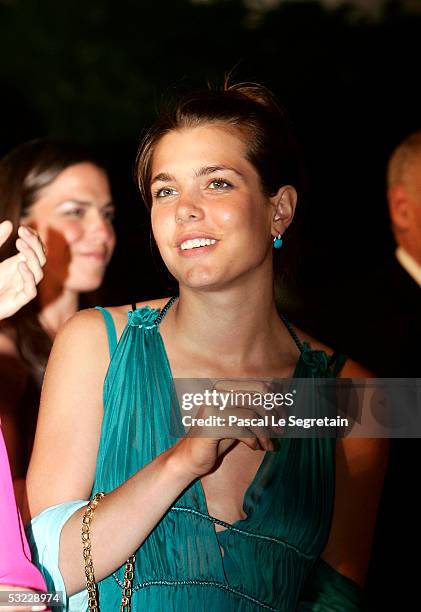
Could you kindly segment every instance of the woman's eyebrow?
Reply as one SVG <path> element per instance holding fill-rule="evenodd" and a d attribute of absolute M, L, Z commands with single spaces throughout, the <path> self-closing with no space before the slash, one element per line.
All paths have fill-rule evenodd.
<path fill-rule="evenodd" d="M 86 201 L 73 198 L 66 198 L 59 201 L 55 204 L 54 209 L 60 210 L 61 208 L 65 208 L 69 206 L 75 205 L 80 206 L 86 208 L 90 205 L 90 203 Z"/>
<path fill-rule="evenodd" d="M 220 171 L 231 171 L 237 174 L 238 176 L 243 177 L 242 173 L 235 168 L 230 166 L 222 165 L 214 165 L 210 166 L 205 166 L 198 169 L 194 171 L 195 176 L 198 177 L 204 176 Z M 156 175 L 151 181 L 151 185 L 157 182 L 171 182 L 176 180 L 175 177 L 165 172 L 163 172 Z"/>
<path fill-rule="evenodd" d="M 173 176 L 167 173 L 163 172 L 158 174 L 152 179 L 151 184 L 151 185 L 159 181 L 163 182 L 167 182 L 174 181 L 175 179 Z"/>
<path fill-rule="evenodd" d="M 199 177 L 201 176 L 205 176 L 219 171 L 227 171 L 225 170 L 231 171 L 235 173 L 241 177 L 244 176 L 235 168 L 230 166 L 222 165 L 214 165 L 212 166 L 205 166 L 195 171 L 195 175 Z"/>
<path fill-rule="evenodd" d="M 101 208 L 108 208 L 110 207 L 115 208 L 115 202 L 111 200 L 102 205 Z"/>
<path fill-rule="evenodd" d="M 56 207 L 59 207 L 66 204 L 76 204 L 80 206 L 87 207 L 94 205 L 95 204 L 91 201 L 75 199 L 76 198 L 69 198 L 67 199 L 62 201 L 57 204 Z M 115 206 L 113 201 L 109 201 L 99 206 L 102 208 L 113 207 Z"/>

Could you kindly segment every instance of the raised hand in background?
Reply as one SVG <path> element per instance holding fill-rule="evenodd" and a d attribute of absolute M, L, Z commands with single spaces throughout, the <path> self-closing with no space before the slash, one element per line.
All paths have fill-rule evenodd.
<path fill-rule="evenodd" d="M 46 260 L 43 245 L 35 232 L 26 226 L 19 226 L 18 233 L 19 238 L 15 241 L 18 252 L 15 256 L 10 257 L 0 263 L 0 320 L 11 316 L 36 296 L 36 286 L 43 277 L 42 267 L 46 264 Z M 0 223 L 0 247 L 8 240 L 13 228 L 12 223 L 7 220 Z"/>

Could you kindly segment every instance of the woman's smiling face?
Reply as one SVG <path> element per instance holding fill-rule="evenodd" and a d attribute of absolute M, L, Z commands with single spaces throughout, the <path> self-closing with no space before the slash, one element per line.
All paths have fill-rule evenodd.
<path fill-rule="evenodd" d="M 112 221 L 114 211 L 108 179 L 104 171 L 92 163 L 85 162 L 66 167 L 49 185 L 43 189 L 34 204 L 30 207 L 22 221 L 35 227 L 47 248 L 47 263 L 45 267 L 45 279 L 56 285 L 77 292 L 96 290 L 101 283 L 108 263 L 112 255 L 115 244 L 115 237 Z"/>
<path fill-rule="evenodd" d="M 196 288 L 211 289 L 229 284 L 265 265 L 271 264 L 271 227 L 274 214 L 274 207 L 271 199 L 262 192 L 259 175 L 254 167 L 246 158 L 246 144 L 237 129 L 221 124 L 205 124 L 201 126 L 173 131 L 163 136 L 156 146 L 153 154 L 151 179 L 152 207 L 152 228 L 158 247 L 167 267 L 180 284 Z"/>

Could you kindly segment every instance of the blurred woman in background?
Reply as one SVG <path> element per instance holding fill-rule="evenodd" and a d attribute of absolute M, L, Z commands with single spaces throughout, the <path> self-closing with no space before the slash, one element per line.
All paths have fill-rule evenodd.
<path fill-rule="evenodd" d="M 0 383 L 1 387 L 0 410 L 18 503 L 22 501 L 22 487 L 33 443 L 42 379 L 54 337 L 62 324 L 78 310 L 80 292 L 94 291 L 100 286 L 115 246 L 115 236 L 112 223 L 114 208 L 107 175 L 103 167 L 87 150 L 73 143 L 49 140 L 36 140 L 19 146 L 0 161 L 0 219 L 10 219 L 14 227 L 23 224 L 36 230 L 44 243 L 48 256 L 37 298 L 0 325 Z M 4 258 L 14 253 L 10 249 L 1 251 Z"/>

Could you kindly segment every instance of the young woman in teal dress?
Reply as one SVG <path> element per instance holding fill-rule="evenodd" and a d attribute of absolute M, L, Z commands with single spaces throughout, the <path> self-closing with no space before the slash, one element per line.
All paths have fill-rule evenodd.
<path fill-rule="evenodd" d="M 31 536 L 35 556 L 51 588 L 66 591 L 68 610 L 87 609 L 81 529 L 88 501 L 101 491 L 107 494 L 98 501 L 90 527 L 91 554 L 102 612 L 120 609 L 126 561 L 135 555 L 131 605 L 133 610 L 196 612 L 209 609 L 229 611 L 280 610 L 359 610 L 388 448 L 381 439 L 283 438 L 276 449 L 270 438 L 174 437 L 171 428 L 171 391 L 173 378 L 358 377 L 368 373 L 287 324 L 278 314 L 274 298 L 273 250 L 293 219 L 296 203 L 294 154 L 285 119 L 267 90 L 258 86 L 235 85 L 218 92 L 207 91 L 183 98 L 172 112 L 163 114 L 143 141 L 136 164 L 141 192 L 150 209 L 154 237 L 166 266 L 179 283 L 179 298 L 148 301 L 137 305 L 79 312 L 65 325 L 55 342 L 45 378 L 35 445 L 28 476 L 28 498 L 32 515 Z M 135 283 L 145 274 L 140 253 L 133 255 L 131 272 Z"/>

